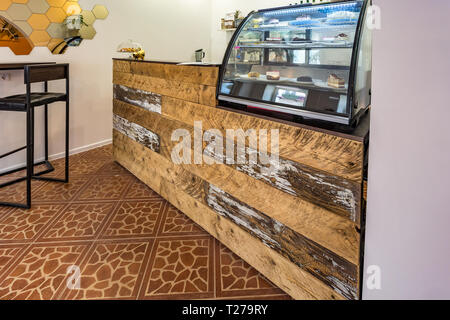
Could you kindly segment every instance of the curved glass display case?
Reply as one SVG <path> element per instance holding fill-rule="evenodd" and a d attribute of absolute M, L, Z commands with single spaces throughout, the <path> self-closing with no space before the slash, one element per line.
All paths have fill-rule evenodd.
<path fill-rule="evenodd" d="M 225 57 L 218 90 L 218 99 L 227 106 L 245 108 L 248 112 L 266 110 L 276 113 L 289 114 L 296 120 L 312 119 L 342 124 L 349 126 L 354 125 L 370 105 L 371 73 L 372 63 L 371 58 L 372 34 L 366 22 L 370 0 L 354 0 L 314 5 L 298 5 L 252 12 L 239 27 L 230 43 Z"/>

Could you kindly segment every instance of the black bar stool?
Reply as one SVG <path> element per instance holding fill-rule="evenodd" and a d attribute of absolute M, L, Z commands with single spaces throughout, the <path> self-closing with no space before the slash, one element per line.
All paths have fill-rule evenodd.
<path fill-rule="evenodd" d="M 26 88 L 26 94 L 17 95 L 4 98 L 0 98 L 0 111 L 26 112 L 26 146 L 20 148 L 2 155 L 0 155 L 0 159 L 4 158 L 18 152 L 26 149 L 27 156 L 26 167 L 16 169 L 0 174 L 0 177 L 26 169 L 26 176 L 1 184 L 0 189 L 26 180 L 26 204 L 4 202 L 0 202 L 0 206 L 6 206 L 31 209 L 31 180 L 40 180 L 65 183 L 69 182 L 69 64 L 44 64 L 25 66 L 24 73 Z M 44 175 L 54 171 L 54 168 L 49 161 L 48 138 L 48 105 L 55 102 L 66 102 L 66 111 L 65 154 L 65 178 L 61 179 L 42 177 Z M 34 129 L 35 107 L 44 106 L 45 118 L 45 160 L 38 163 L 34 163 Z M 48 81 L 66 79 L 66 93 L 52 93 L 48 92 Z M 36 93 L 31 93 L 31 83 L 44 82 L 44 92 Z M 45 165 L 48 169 L 38 173 L 34 174 L 34 166 Z"/>

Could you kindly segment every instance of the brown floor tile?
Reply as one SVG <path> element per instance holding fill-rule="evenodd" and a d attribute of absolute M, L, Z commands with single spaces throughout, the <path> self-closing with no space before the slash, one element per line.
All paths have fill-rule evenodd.
<path fill-rule="evenodd" d="M 0 221 L 0 243 L 5 243 L 8 241 L 18 241 L 20 242 L 34 239 L 45 226 L 49 224 L 52 219 L 56 218 L 64 205 L 58 204 L 53 205 L 34 205 L 31 210 L 16 209 L 6 217 Z"/>
<path fill-rule="evenodd" d="M 124 199 L 131 200 L 153 199 L 162 199 L 161 196 L 137 179 L 135 179 L 132 184 L 131 184 L 124 197 Z"/>
<path fill-rule="evenodd" d="M 214 240 L 209 237 L 201 237 L 203 238 L 190 239 L 158 240 L 155 248 L 152 253 L 151 266 L 147 273 L 142 290 L 142 296 L 139 298 L 150 299 L 199 299 L 213 297 L 214 293 L 213 250 Z"/>
<path fill-rule="evenodd" d="M 105 159 L 110 160 L 114 157 L 113 156 L 112 144 L 109 144 L 109 145 L 94 149 L 86 152 L 81 155 L 85 158 L 92 159 L 92 158 L 97 159 Z"/>
<path fill-rule="evenodd" d="M 119 164 L 116 162 L 112 160 L 105 162 L 103 161 L 102 165 L 96 172 L 96 174 L 101 175 L 131 175 L 131 173 L 124 168 Z M 90 161 L 92 160 L 88 160 L 86 161 Z"/>
<path fill-rule="evenodd" d="M 23 246 L 19 246 L 15 245 L 17 246 L 10 246 L 0 247 L 0 278 L 6 270 L 6 269 L 10 267 L 14 260 L 24 248 Z"/>
<path fill-rule="evenodd" d="M 89 200 L 89 201 L 108 200 L 116 200 L 120 199 L 131 182 L 135 178 L 128 176 L 112 175 L 114 176 L 103 176 L 95 177 L 91 180 L 87 186 L 77 198 L 78 201 Z"/>
<path fill-rule="evenodd" d="M 126 242 L 124 243 L 99 243 L 95 245 L 94 249 L 87 262 L 82 265 L 81 272 L 81 286 L 80 290 L 65 290 L 64 299 L 127 299 L 136 298 L 140 286 L 144 264 L 147 259 L 151 249 L 152 242 Z"/>
<path fill-rule="evenodd" d="M 14 209 L 9 207 L 0 206 L 0 220 L 1 222 L 2 218 L 6 217 L 7 215 L 8 214 Z"/>
<path fill-rule="evenodd" d="M 15 299 L 22 300 L 26 299 L 37 300 L 43 299 L 48 300 L 56 297 L 59 287 L 68 280 L 67 268 L 78 263 L 88 247 L 88 245 L 77 244 L 79 245 L 49 246 L 33 246 L 18 263 L 7 275 L 2 277 L 0 284 L 0 299 L 5 299 L 10 300 Z"/>
<path fill-rule="evenodd" d="M 70 175 L 71 177 L 75 177 L 91 175 L 95 174 L 102 166 L 104 166 L 105 162 L 104 160 L 79 158 L 80 159 L 78 159 L 74 161 L 70 161 Z"/>
<path fill-rule="evenodd" d="M 216 248 L 217 272 L 216 282 L 217 292 L 217 297 L 232 297 L 247 296 L 270 295 L 282 294 L 284 293 L 253 268 L 223 245 L 217 242 L 218 244 Z"/>
<path fill-rule="evenodd" d="M 151 237 L 156 235 L 158 227 L 162 218 L 163 211 L 165 204 L 165 200 L 158 200 L 134 201 L 127 201 L 120 204 L 106 230 L 102 236 L 107 238 L 114 237 L 130 237 L 134 238 L 141 237 Z"/>
<path fill-rule="evenodd" d="M 17 183 L 13 185 L 0 189 L 0 202 L 26 203 L 26 181 L 22 181 L 24 182 Z M 40 181 L 32 181 L 31 187 L 32 193 L 37 192 L 44 186 L 48 183 Z"/>
<path fill-rule="evenodd" d="M 203 229 L 172 205 L 168 204 L 165 216 L 161 230 L 161 235 L 168 235 L 172 236 L 183 235 L 209 235 Z"/>
<path fill-rule="evenodd" d="M 78 192 L 79 193 L 81 189 L 88 181 L 88 177 L 78 177 L 74 178 L 71 178 L 68 184 L 52 182 L 47 184 L 38 190 L 33 191 L 33 203 L 52 202 L 68 202 L 74 199 Z"/>
<path fill-rule="evenodd" d="M 203 299 L 270 300 L 291 299 L 255 270 L 217 241 L 191 220 L 113 160 L 111 145 L 70 156 L 70 184 L 33 181 L 33 207 L 30 211 L 0 206 L 0 299 Z M 0 201 L 16 201 L 21 202 L 25 200 L 25 183 L 0 190 Z M 72 266 L 79 266 L 81 274 L 81 290 L 67 289 L 68 268 Z M 55 171 L 45 176 L 64 178 L 65 159 L 52 161 Z M 23 171 L 8 177 L 0 177 L 0 183 L 24 175 Z M 36 171 L 46 168 L 40 165 Z"/>
<path fill-rule="evenodd" d="M 41 238 L 41 240 L 49 240 L 53 241 L 66 240 L 80 240 L 93 239 L 100 231 L 100 229 L 112 212 L 116 205 L 116 203 L 94 203 L 92 204 L 72 204 L 63 212 L 59 219 L 56 220 Z"/>

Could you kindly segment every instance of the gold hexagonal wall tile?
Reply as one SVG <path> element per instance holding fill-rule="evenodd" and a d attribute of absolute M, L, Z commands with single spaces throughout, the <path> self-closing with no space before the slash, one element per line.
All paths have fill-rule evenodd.
<path fill-rule="evenodd" d="M 92 11 L 96 18 L 99 19 L 106 19 L 109 14 L 109 12 L 105 6 L 101 5 L 96 5 L 93 9 Z"/>
<path fill-rule="evenodd" d="M 56 55 L 59 54 L 64 54 L 67 49 L 67 44 L 64 39 L 60 39 L 52 38 L 49 42 L 47 46 L 51 53 Z"/>
<path fill-rule="evenodd" d="M 12 19 L 15 20 L 20 20 L 25 21 L 30 17 L 32 13 L 28 7 L 24 4 L 13 3 L 8 9 L 7 12 Z"/>
<path fill-rule="evenodd" d="M 10 0 L 1 0 L 0 3 L 0 10 L 3 11 L 8 9 L 12 3 L 12 1 Z"/>
<path fill-rule="evenodd" d="M 63 6 L 63 8 L 65 12 L 68 16 L 73 15 L 80 14 L 81 12 L 82 11 L 80 6 L 77 2 L 73 1 L 67 1 Z"/>
<path fill-rule="evenodd" d="M 64 25 L 59 23 L 51 23 L 47 29 L 47 33 L 53 38 L 64 38 L 66 35 L 66 29 Z"/>
<path fill-rule="evenodd" d="M 83 17 L 84 24 L 85 23 L 89 25 L 93 25 L 96 19 L 96 18 L 92 12 L 88 10 L 83 10 L 81 13 L 81 14 Z"/>
<path fill-rule="evenodd" d="M 25 4 L 30 0 L 12 0 L 13 3 Z"/>
<path fill-rule="evenodd" d="M 0 11 L 0 17 L 2 17 L 10 21 L 12 21 L 12 19 L 7 12 L 8 11 Z"/>
<path fill-rule="evenodd" d="M 46 15 L 42 14 L 32 14 L 30 18 L 27 21 L 34 30 L 44 30 L 49 26 L 50 22 Z"/>
<path fill-rule="evenodd" d="M 93 26 L 83 26 L 80 31 L 80 35 L 82 39 L 86 39 L 90 40 L 94 38 L 96 34 L 96 31 Z"/>
<path fill-rule="evenodd" d="M 65 19 L 67 16 L 62 8 L 52 7 L 46 12 L 46 15 L 50 22 L 58 23 L 62 23 Z"/>
<path fill-rule="evenodd" d="M 45 31 L 40 30 L 36 30 L 35 32 L 34 30 L 30 36 L 30 39 L 35 46 L 47 46 L 50 40 L 50 38 L 49 34 Z"/>
<path fill-rule="evenodd" d="M 33 28 L 30 26 L 28 22 L 24 21 L 17 21 L 13 23 L 24 33 L 24 34 L 28 36 L 33 32 Z"/>
<path fill-rule="evenodd" d="M 26 4 L 33 13 L 38 13 L 43 14 L 47 12 L 47 11 L 50 7 L 47 2 L 46 0 L 28 0 L 30 1 Z"/>
<path fill-rule="evenodd" d="M 46 0 L 48 4 L 52 7 L 59 7 L 61 8 L 64 4 L 67 1 L 65 0 Z"/>

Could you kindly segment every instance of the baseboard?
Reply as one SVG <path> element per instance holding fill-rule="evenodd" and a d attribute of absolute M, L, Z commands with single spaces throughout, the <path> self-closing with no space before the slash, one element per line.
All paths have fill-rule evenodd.
<path fill-rule="evenodd" d="M 107 145 L 112 143 L 112 139 L 108 139 L 103 141 L 92 144 L 85 146 L 80 147 L 70 150 L 70 155 L 73 155 L 81 153 Z M 14 170 L 18 168 L 24 167 L 26 164 L 25 162 L 20 164 L 9 167 L 4 169 L 0 169 L 0 174 L 7 171 Z M 66 153 L 62 152 L 61 153 L 50 155 L 49 158 L 50 161 L 59 159 L 64 158 L 65 154 Z M 38 158 L 40 159 L 35 159 L 36 162 L 40 162 L 44 160 L 44 158 Z"/>

